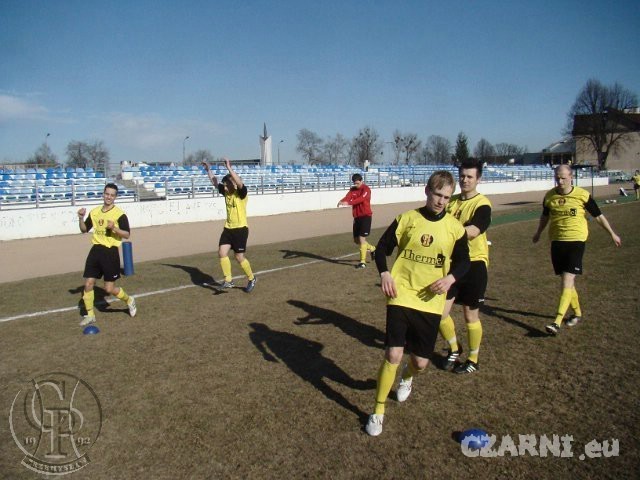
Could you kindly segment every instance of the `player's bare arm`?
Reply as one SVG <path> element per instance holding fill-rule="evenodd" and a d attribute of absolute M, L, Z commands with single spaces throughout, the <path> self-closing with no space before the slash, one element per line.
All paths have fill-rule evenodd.
<path fill-rule="evenodd" d="M 609 233 L 614 243 L 617 247 L 621 247 L 621 239 L 613 230 L 608 221 L 604 215 L 600 215 L 596 218 L 596 222 L 605 230 Z"/>
<path fill-rule="evenodd" d="M 541 215 L 539 222 L 538 228 L 532 238 L 533 243 L 537 243 L 539 240 L 540 236 L 546 227 L 549 221 L 549 217 L 545 215 Z"/>
<path fill-rule="evenodd" d="M 79 228 L 82 233 L 87 233 L 87 228 L 84 219 L 84 217 L 86 213 L 86 208 L 80 208 L 77 213 L 79 218 Z"/>
<path fill-rule="evenodd" d="M 235 184 L 237 189 L 240 189 L 244 186 L 243 181 L 232 168 L 231 161 L 226 157 L 224 157 L 225 166 L 229 172 L 233 181 Z"/>
<path fill-rule="evenodd" d="M 218 184 L 218 182 L 217 177 L 213 174 L 207 161 L 203 161 L 202 163 L 213 186 L 217 188 Z"/>

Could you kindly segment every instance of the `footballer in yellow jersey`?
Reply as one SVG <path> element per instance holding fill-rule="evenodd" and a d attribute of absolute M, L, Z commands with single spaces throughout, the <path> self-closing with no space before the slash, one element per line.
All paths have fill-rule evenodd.
<path fill-rule="evenodd" d="M 130 229 L 128 219 L 125 213 L 114 204 L 118 191 L 117 184 L 110 183 L 105 186 L 103 193 L 103 205 L 92 209 L 85 221 L 86 208 L 78 209 L 79 228 L 83 234 L 93 230 L 91 241 L 93 245 L 85 262 L 84 276 L 85 280 L 83 296 L 83 301 L 87 312 L 80 324 L 82 326 L 88 325 L 96 321 L 94 309 L 94 288 L 96 279 L 104 277 L 104 288 L 107 293 L 115 296 L 127 304 L 131 317 L 136 316 L 137 308 L 134 297 L 127 295 L 123 289 L 115 286 L 115 282 L 120 276 L 120 257 L 118 248 L 121 244 L 123 239 L 130 238 Z"/>
<path fill-rule="evenodd" d="M 246 210 L 248 201 L 248 191 L 242 180 L 233 169 L 229 158 L 224 158 L 225 166 L 229 173 L 223 177 L 220 183 L 207 162 L 202 162 L 212 184 L 224 197 L 226 209 L 226 219 L 223 230 L 219 240 L 219 248 L 218 253 L 221 267 L 224 277 L 221 288 L 225 289 L 234 287 L 231 264 L 229 257 L 230 250 L 234 249 L 235 259 L 240 265 L 248 279 L 247 284 L 244 288 L 245 293 L 249 293 L 255 288 L 256 280 L 249 262 L 245 255 L 246 247 L 249 233 Z"/>
<path fill-rule="evenodd" d="M 555 274 L 561 276 L 561 294 L 554 323 L 548 325 L 544 328 L 551 335 L 557 335 L 569 306 L 573 309 L 573 314 L 564 322 L 569 326 L 575 326 L 582 318 L 578 295 L 575 286 L 575 277 L 582 273 L 582 261 L 588 234 L 588 227 L 586 217 L 587 212 L 594 217 L 596 221 L 611 237 L 616 246 L 621 246 L 621 239 L 614 231 L 596 203 L 586 190 L 572 185 L 573 175 L 569 165 L 561 165 L 556 168 L 555 175 L 556 187 L 546 193 L 543 203 L 543 211 L 536 231 L 532 239 L 533 243 L 537 243 L 548 224 L 551 243 L 551 258 Z"/>
<path fill-rule="evenodd" d="M 376 436 L 382 432 L 386 400 L 395 380 L 396 373 L 406 346 L 410 354 L 410 360 L 406 366 L 397 394 L 399 401 L 405 401 L 411 390 L 411 378 L 425 369 L 436 342 L 441 315 L 445 304 L 446 293 L 454 282 L 465 274 L 469 266 L 469 255 L 466 233 L 461 224 L 446 212 L 445 208 L 453 192 L 455 184 L 452 174 L 445 171 L 438 171 L 431 175 L 425 190 L 427 199 L 425 207 L 400 214 L 387 229 L 377 244 L 375 260 L 381 279 L 381 290 L 387 298 L 385 356 L 378 372 L 375 410 L 368 420 L 365 430 L 369 435 Z M 390 272 L 387 266 L 386 256 L 390 255 L 397 246 L 398 253 Z"/>
<path fill-rule="evenodd" d="M 640 200 L 640 170 L 636 170 L 632 178 L 633 186 L 636 200 Z"/>
<path fill-rule="evenodd" d="M 458 170 L 459 178 L 460 194 L 454 195 L 447 206 L 447 211 L 461 222 L 467 233 L 471 266 L 467 274 L 453 285 L 447 293 L 447 300 L 440 324 L 440 332 L 449 345 L 449 351 L 443 363 L 443 368 L 458 373 L 473 373 L 479 369 L 478 360 L 483 331 L 479 315 L 480 306 L 484 303 L 484 297 L 488 280 L 489 250 L 486 232 L 490 225 L 492 209 L 491 202 L 476 190 L 482 175 L 482 164 L 478 159 L 470 158 L 461 163 Z M 450 314 L 454 302 L 462 305 L 468 336 L 469 355 L 465 363 L 459 364 L 459 358 L 463 350 L 458 344 L 454 321 Z"/>

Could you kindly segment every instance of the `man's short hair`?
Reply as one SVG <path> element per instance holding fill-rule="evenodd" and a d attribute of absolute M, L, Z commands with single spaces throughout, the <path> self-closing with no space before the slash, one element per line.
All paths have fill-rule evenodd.
<path fill-rule="evenodd" d="M 108 189 L 108 188 L 113 189 L 116 191 L 116 195 L 118 192 L 118 186 L 114 183 L 107 183 L 104 188 L 103 193 Z"/>
<path fill-rule="evenodd" d="M 362 176 L 358 173 L 356 173 L 352 175 L 352 182 L 361 181 L 363 180 Z"/>
<path fill-rule="evenodd" d="M 476 169 L 477 173 L 477 178 L 481 178 L 483 169 L 483 163 L 479 159 L 472 157 L 467 158 L 461 161 L 458 167 L 458 172 L 460 175 L 463 169 Z"/>
<path fill-rule="evenodd" d="M 228 183 L 232 182 L 232 178 L 231 174 L 227 174 L 221 179 L 222 183 Z"/>
<path fill-rule="evenodd" d="M 446 186 L 449 186 L 455 189 L 455 180 L 452 174 L 449 171 L 441 170 L 433 173 L 428 180 L 427 187 L 430 191 L 434 191 L 438 189 L 441 189 Z"/>

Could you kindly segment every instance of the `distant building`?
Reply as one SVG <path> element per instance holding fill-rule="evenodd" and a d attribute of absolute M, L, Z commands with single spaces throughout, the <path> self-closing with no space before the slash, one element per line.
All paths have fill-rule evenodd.
<path fill-rule="evenodd" d="M 589 138 L 595 132 L 602 130 L 608 135 L 623 135 L 622 139 L 618 141 L 617 147 L 608 154 L 606 165 L 608 170 L 619 170 L 632 171 L 640 168 L 640 109 L 636 108 L 623 111 L 611 109 L 602 114 L 592 115 L 575 115 L 574 120 L 573 137 L 576 143 L 576 163 L 598 165 L 597 154 Z"/>
<path fill-rule="evenodd" d="M 550 145 L 541 151 L 541 163 L 549 165 L 571 164 L 576 163 L 575 153 L 576 151 L 576 141 L 572 138 L 566 138 Z"/>

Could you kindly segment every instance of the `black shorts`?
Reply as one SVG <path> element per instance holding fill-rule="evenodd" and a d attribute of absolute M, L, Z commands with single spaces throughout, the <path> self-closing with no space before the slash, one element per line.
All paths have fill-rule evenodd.
<path fill-rule="evenodd" d="M 371 228 L 372 216 L 366 216 L 364 217 L 358 217 L 354 218 L 353 225 L 353 238 L 361 237 L 365 237 L 369 236 Z"/>
<path fill-rule="evenodd" d="M 556 275 L 560 275 L 564 272 L 575 274 L 582 274 L 583 266 L 583 258 L 586 242 L 578 241 L 551 241 L 551 254 L 552 264 Z"/>
<path fill-rule="evenodd" d="M 249 231 L 248 227 L 242 227 L 233 229 L 224 228 L 219 241 L 219 246 L 224 245 L 231 245 L 231 248 L 237 253 L 242 253 L 246 251 L 246 248 L 248 239 Z"/>
<path fill-rule="evenodd" d="M 120 277 L 120 257 L 118 247 L 108 247 L 101 245 L 93 245 L 86 260 L 83 278 L 93 278 L 98 279 L 104 277 L 104 282 L 113 282 Z"/>
<path fill-rule="evenodd" d="M 387 309 L 385 347 L 405 347 L 410 353 L 423 358 L 428 358 L 433 353 L 438 335 L 441 315 L 420 311 L 405 307 L 393 305 L 388 305 Z"/>
<path fill-rule="evenodd" d="M 484 302 L 484 297 L 487 285 L 488 275 L 486 265 L 484 261 L 473 261 L 468 272 L 459 280 L 452 285 L 447 294 L 447 299 L 455 298 L 455 303 L 467 306 L 472 309 L 478 309 Z"/>

